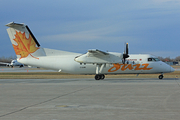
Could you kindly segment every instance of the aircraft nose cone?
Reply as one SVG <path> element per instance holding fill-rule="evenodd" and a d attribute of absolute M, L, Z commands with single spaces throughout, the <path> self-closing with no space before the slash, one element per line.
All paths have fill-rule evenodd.
<path fill-rule="evenodd" d="M 174 72 L 175 70 L 175 69 L 171 67 L 171 72 Z"/>

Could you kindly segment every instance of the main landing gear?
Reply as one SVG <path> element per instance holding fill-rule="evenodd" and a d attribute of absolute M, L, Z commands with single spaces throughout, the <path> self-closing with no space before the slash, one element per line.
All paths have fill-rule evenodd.
<path fill-rule="evenodd" d="M 103 68 L 107 65 L 104 64 L 97 64 L 96 67 L 96 72 L 95 79 L 97 80 L 101 80 L 99 79 L 103 80 L 105 77 L 104 73 L 103 75 L 102 72 Z"/>
<path fill-rule="evenodd" d="M 96 80 L 101 80 L 99 79 L 103 80 L 105 77 L 105 75 L 104 74 L 96 74 L 95 77 Z"/>

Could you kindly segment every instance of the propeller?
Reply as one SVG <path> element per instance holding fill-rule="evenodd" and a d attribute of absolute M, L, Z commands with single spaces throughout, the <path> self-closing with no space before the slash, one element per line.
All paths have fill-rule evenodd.
<path fill-rule="evenodd" d="M 125 64 L 125 59 L 129 57 L 128 52 L 129 51 L 128 47 L 128 43 L 126 43 L 126 45 L 124 46 L 126 46 L 124 51 L 123 58 L 123 64 Z"/>

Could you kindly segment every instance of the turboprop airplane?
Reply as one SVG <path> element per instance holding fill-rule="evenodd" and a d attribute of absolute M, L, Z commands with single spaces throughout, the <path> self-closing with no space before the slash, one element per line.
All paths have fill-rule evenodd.
<path fill-rule="evenodd" d="M 95 49 L 87 50 L 89 51 L 85 54 L 76 53 L 58 50 L 49 49 L 40 47 L 39 43 L 27 25 L 11 22 L 5 26 L 11 27 L 7 29 L 7 30 L 14 49 L 17 56 L 17 60 L 18 62 L 32 66 L 35 66 L 43 68 L 55 70 L 61 72 L 75 74 L 95 74 L 95 80 L 105 79 L 105 74 L 150 74 L 159 73 L 159 79 L 163 79 L 163 74 L 166 73 L 173 72 L 174 70 L 172 67 L 161 61 L 157 58 L 151 55 L 147 54 L 128 54 L 128 44 L 126 44 L 126 49 L 124 53 L 109 52 L 105 52 Z"/>
<path fill-rule="evenodd" d="M 8 63 L 0 62 L 2 64 L 4 64 L 9 67 L 19 66 L 20 67 L 24 67 L 24 64 L 20 63 L 16 60 L 12 60 L 11 63 Z"/>

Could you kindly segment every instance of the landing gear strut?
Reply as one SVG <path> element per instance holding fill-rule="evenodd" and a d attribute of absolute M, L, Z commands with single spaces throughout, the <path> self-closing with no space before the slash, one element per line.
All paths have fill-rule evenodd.
<path fill-rule="evenodd" d="M 101 80 L 99 79 L 103 80 L 105 77 L 104 73 L 103 75 L 102 72 L 103 68 L 107 65 L 105 64 L 97 64 L 96 67 L 96 72 L 95 79 L 97 80 Z"/>
<path fill-rule="evenodd" d="M 96 80 L 101 80 L 99 79 L 103 80 L 105 77 L 105 75 L 104 74 L 96 74 L 95 77 Z"/>

